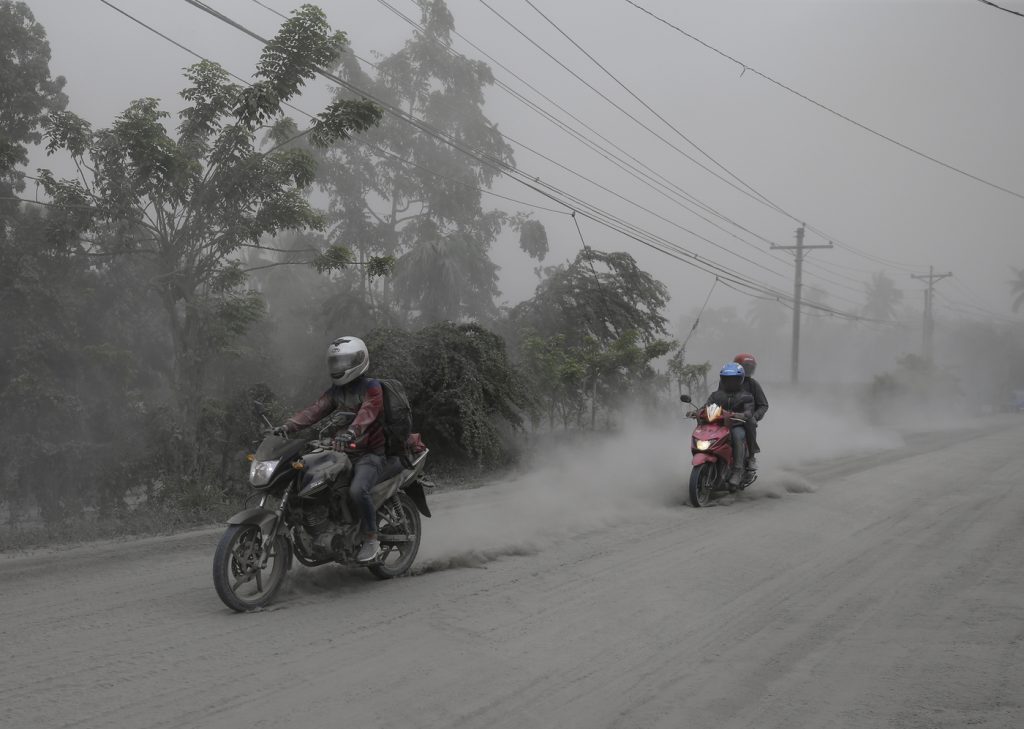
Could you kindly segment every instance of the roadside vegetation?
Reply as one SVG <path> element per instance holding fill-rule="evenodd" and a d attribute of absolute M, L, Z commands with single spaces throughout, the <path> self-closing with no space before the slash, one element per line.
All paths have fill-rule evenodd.
<path fill-rule="evenodd" d="M 669 385 L 653 364 L 673 347 L 663 314 L 668 290 L 622 252 L 585 249 L 574 261 L 546 266 L 547 230 L 526 212 L 487 208 L 483 196 L 498 170 L 441 144 L 340 87 L 331 103 L 310 118 L 297 118 L 287 104 L 322 68 L 419 117 L 502 164 L 515 165 L 514 151 L 484 112 L 484 93 L 494 80 L 486 64 L 436 50 L 449 41 L 455 23 L 443 0 L 422 3 L 422 33 L 369 69 L 346 53 L 348 38 L 328 25 L 322 11 L 307 4 L 285 21 L 255 67 L 252 84 L 239 82 L 214 63 L 200 62 L 185 70 L 179 99 L 140 98 L 103 128 L 75 114 L 62 77 L 51 75 L 46 34 L 23 1 L 0 1 L 0 33 L 12 51 L 0 73 L 18 83 L 0 87 L 6 134 L 0 141 L 0 283 L 4 316 L 0 318 L 0 446 L 7 455 L 0 481 L 1 548 L 179 529 L 220 519 L 247 495 L 245 455 L 262 433 L 256 401 L 278 418 L 316 397 L 326 386 L 322 349 L 340 333 L 365 337 L 371 349 L 372 374 L 401 378 L 412 400 L 418 428 L 435 455 L 434 475 L 450 485 L 515 463 L 524 440 L 546 431 L 606 428 L 629 397 Z M 517 236 L 522 252 L 539 263 L 536 295 L 510 310 L 498 308 L 497 268 L 488 252 L 503 230 Z M 73 163 L 73 177 L 26 168 L 31 144 Z"/>

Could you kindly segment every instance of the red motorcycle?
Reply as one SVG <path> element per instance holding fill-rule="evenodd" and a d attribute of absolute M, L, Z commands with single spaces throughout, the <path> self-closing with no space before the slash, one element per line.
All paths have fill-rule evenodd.
<path fill-rule="evenodd" d="M 711 404 L 698 410 L 688 412 L 687 416 L 697 419 L 697 424 L 691 438 L 692 468 L 689 484 L 689 500 L 693 507 L 705 507 L 716 492 L 732 492 L 745 489 L 757 479 L 757 472 L 746 468 L 738 486 L 733 487 L 729 482 L 735 468 L 731 434 L 731 428 L 745 421 L 743 417 L 730 412 L 715 404 Z M 692 403 L 690 396 L 680 395 L 681 402 Z"/>

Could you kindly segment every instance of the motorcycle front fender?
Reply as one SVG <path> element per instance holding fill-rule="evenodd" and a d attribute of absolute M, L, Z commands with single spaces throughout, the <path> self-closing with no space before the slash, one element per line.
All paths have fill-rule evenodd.
<path fill-rule="evenodd" d="M 712 452 L 698 452 L 693 455 L 692 461 L 692 465 L 695 466 L 710 462 L 715 462 L 719 460 L 718 456 Z"/>
<path fill-rule="evenodd" d="M 253 507 L 239 512 L 230 517 L 226 522 L 230 525 L 236 525 L 253 524 L 258 525 L 264 535 L 268 534 L 277 519 L 277 515 L 273 512 L 261 507 Z"/>
<path fill-rule="evenodd" d="M 432 515 L 425 499 L 425 493 L 422 486 L 419 481 L 415 481 L 404 489 L 421 514 L 427 517 L 431 517 Z"/>

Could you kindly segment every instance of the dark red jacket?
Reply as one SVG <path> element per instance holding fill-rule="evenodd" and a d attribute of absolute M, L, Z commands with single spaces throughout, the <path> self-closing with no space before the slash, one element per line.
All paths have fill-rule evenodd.
<path fill-rule="evenodd" d="M 384 454 L 386 440 L 382 422 L 383 402 L 383 390 L 378 380 L 373 378 L 360 377 L 344 385 L 334 385 L 326 391 L 312 404 L 289 418 L 287 424 L 292 432 L 311 426 L 336 410 L 355 412 L 357 416 L 348 427 L 356 436 L 354 452 L 359 453 L 368 452 Z"/>

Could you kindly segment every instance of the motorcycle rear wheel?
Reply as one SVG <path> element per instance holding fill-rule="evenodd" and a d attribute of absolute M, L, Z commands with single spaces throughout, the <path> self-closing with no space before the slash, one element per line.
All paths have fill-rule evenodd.
<path fill-rule="evenodd" d="M 401 525 L 393 524 L 386 514 L 387 504 L 378 511 L 378 535 L 383 551 L 380 564 L 369 565 L 369 571 L 379 579 L 384 580 L 402 575 L 409 570 L 418 552 L 422 536 L 420 514 L 412 500 L 403 490 L 396 495 L 404 517 Z"/>
<path fill-rule="evenodd" d="M 213 582 L 218 595 L 227 607 L 238 612 L 244 612 L 264 607 L 272 601 L 282 586 L 291 564 L 292 552 L 290 543 L 284 535 L 279 534 L 275 539 L 265 566 L 261 568 L 262 560 L 262 532 L 256 524 L 230 525 L 218 543 L 213 562 Z"/>
<path fill-rule="evenodd" d="M 693 467 L 689 483 L 689 502 L 692 507 L 699 508 L 707 505 L 718 474 L 718 469 L 715 463 L 708 462 Z"/>

